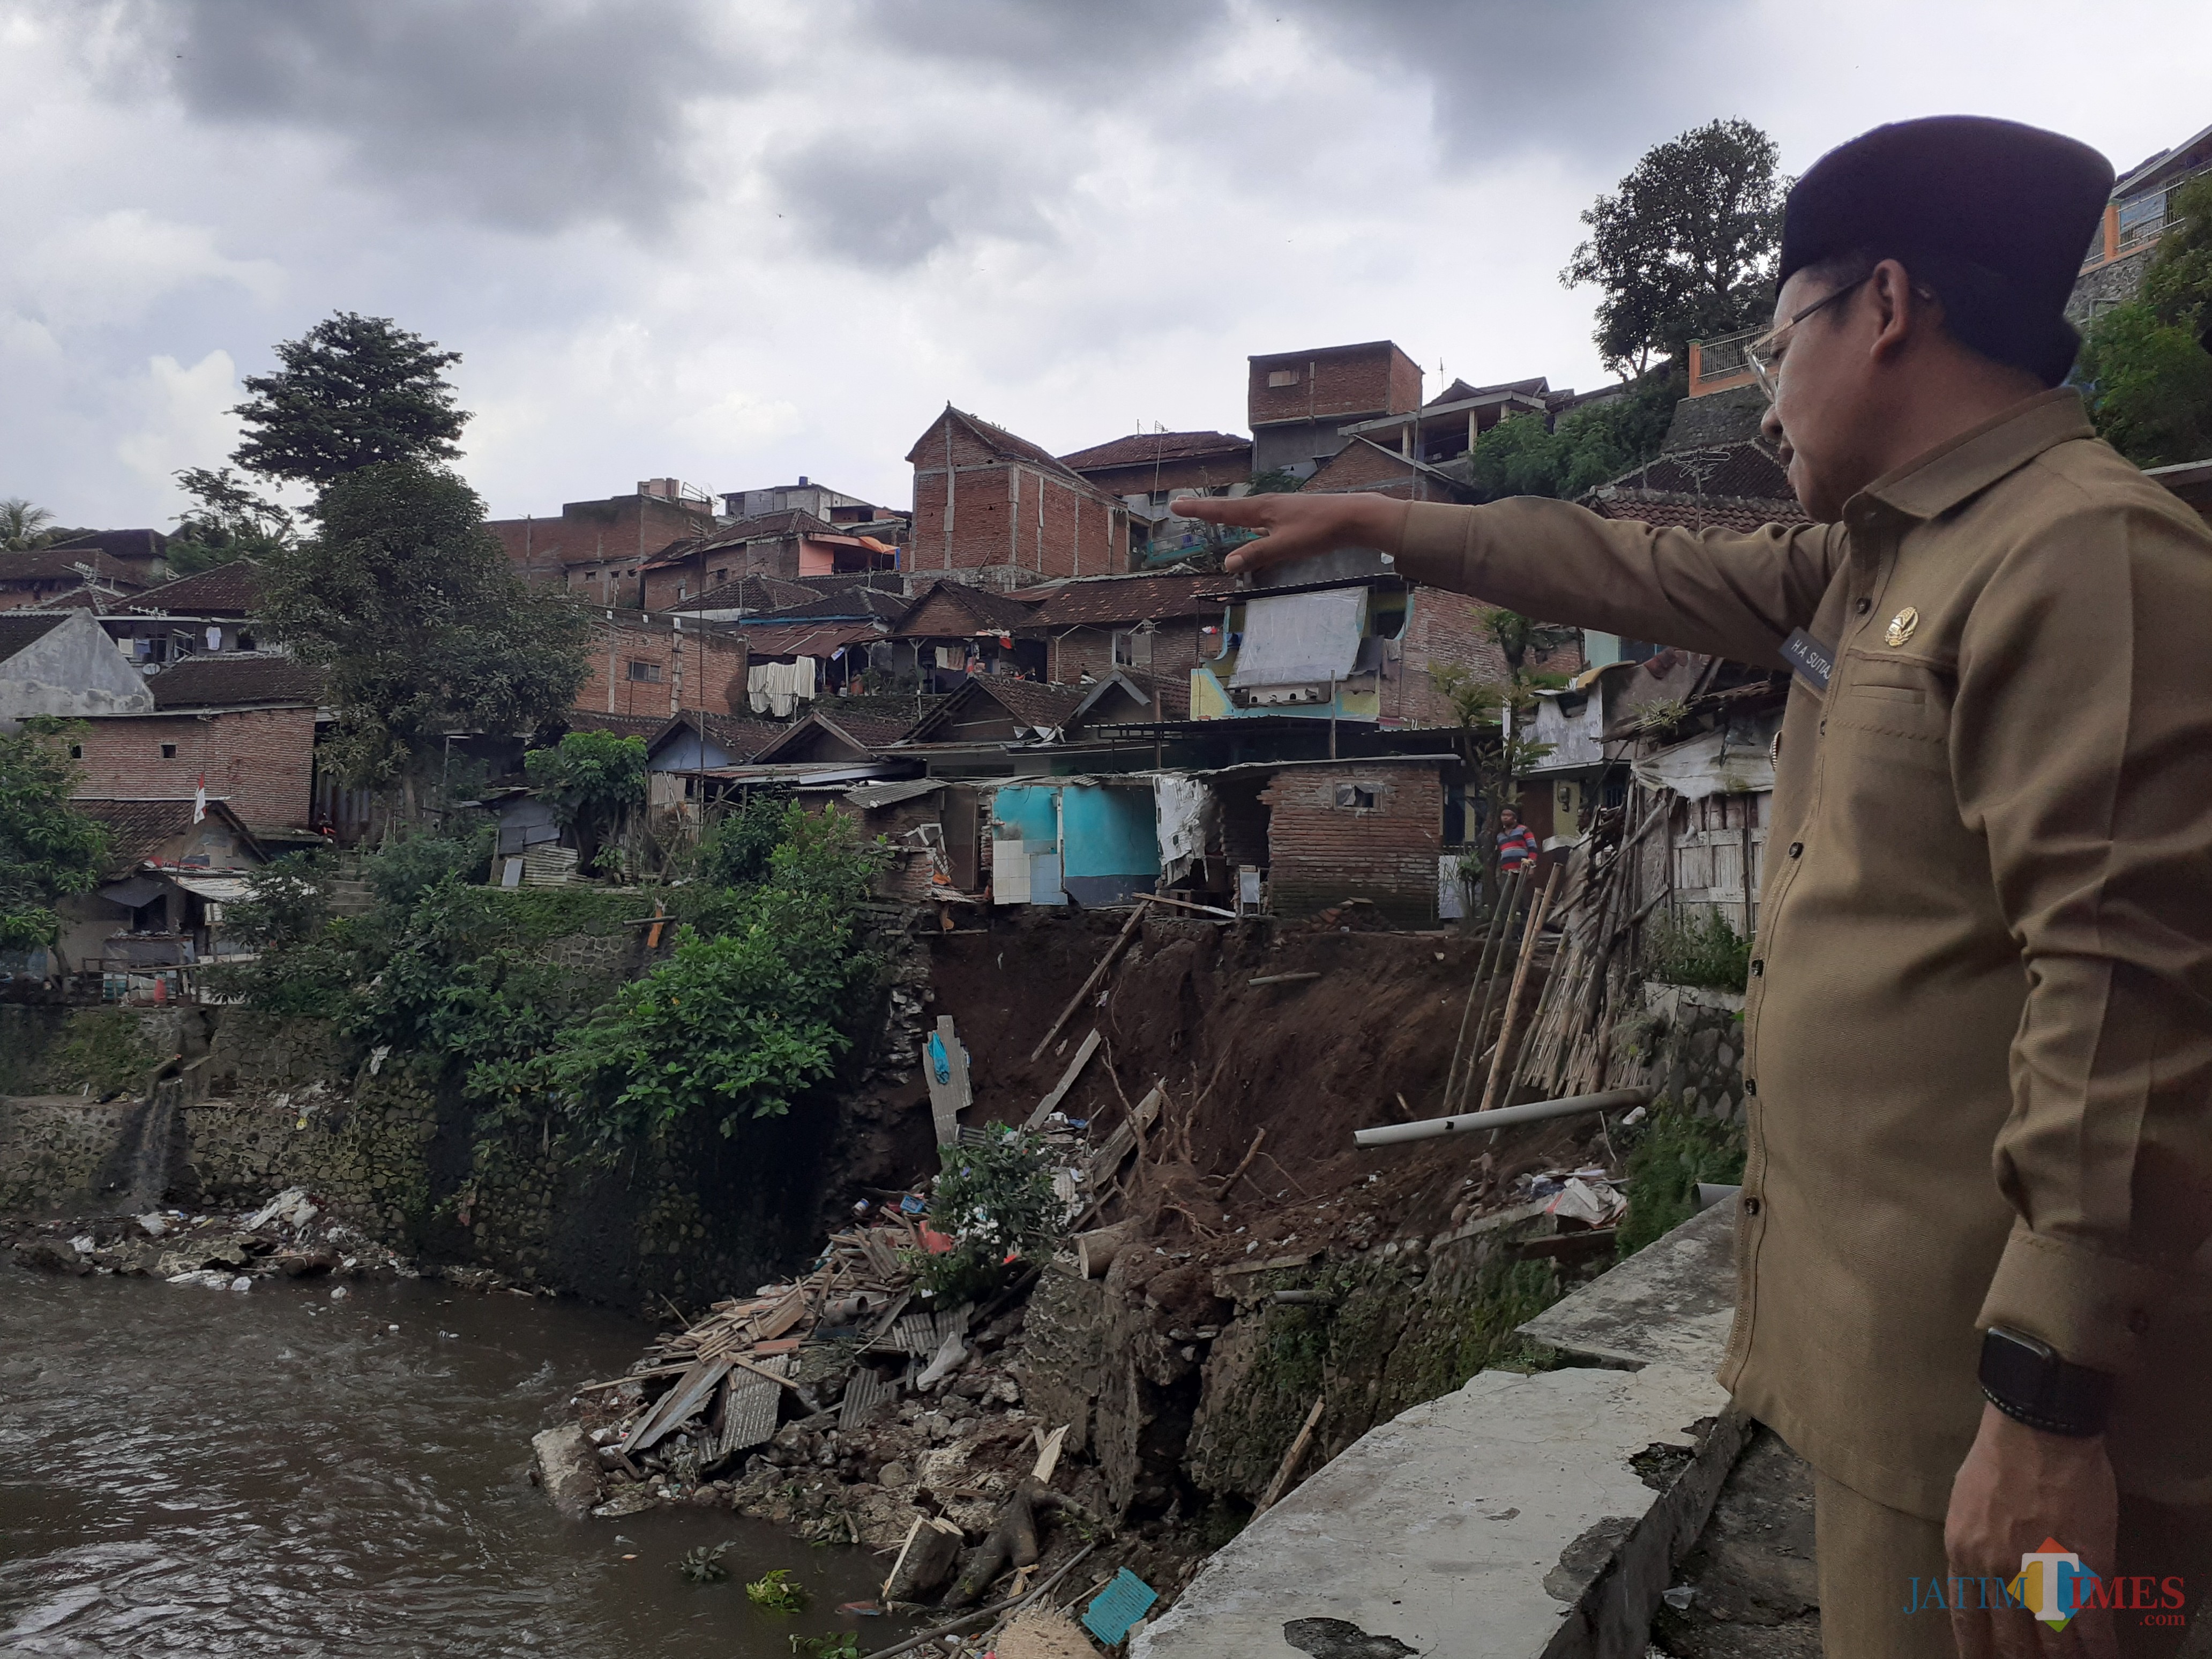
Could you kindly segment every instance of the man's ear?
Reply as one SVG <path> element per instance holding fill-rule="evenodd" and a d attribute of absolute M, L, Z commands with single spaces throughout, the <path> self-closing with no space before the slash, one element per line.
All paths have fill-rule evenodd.
<path fill-rule="evenodd" d="M 1901 354 L 1915 337 L 1940 324 L 1940 307 L 1915 291 L 1910 275 L 1899 261 L 1887 258 L 1879 264 L 1868 281 L 1867 292 L 1878 331 L 1870 343 L 1870 355 L 1879 361 L 1891 361 Z"/>

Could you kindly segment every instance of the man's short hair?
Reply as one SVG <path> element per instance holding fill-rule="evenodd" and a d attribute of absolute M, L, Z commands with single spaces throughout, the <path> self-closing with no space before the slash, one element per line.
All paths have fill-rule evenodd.
<path fill-rule="evenodd" d="M 1945 331 L 1979 356 L 2035 375 L 2047 386 L 2059 386 L 2070 372 L 2081 345 L 2081 336 L 2070 324 L 2027 301 L 2002 275 L 1958 256 L 1922 250 L 1866 246 L 1829 256 L 1806 267 L 1832 289 L 1863 281 L 1882 260 L 1893 258 L 1902 264 L 1915 283 L 1936 295 L 1943 308 Z"/>

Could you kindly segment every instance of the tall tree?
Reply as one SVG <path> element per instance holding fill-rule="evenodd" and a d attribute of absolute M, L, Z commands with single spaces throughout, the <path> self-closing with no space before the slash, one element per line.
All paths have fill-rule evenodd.
<path fill-rule="evenodd" d="M 1594 339 L 1607 365 L 1617 372 L 1642 374 L 1656 356 L 1681 358 L 1692 337 L 1712 337 L 1750 325 L 1770 298 L 1786 181 L 1778 172 L 1778 149 L 1768 135 L 1745 120 L 1715 120 L 1649 150 L 1621 181 L 1615 194 L 1601 196 L 1580 217 L 1590 232 L 1560 275 L 1565 286 L 1594 283 L 1602 289 Z"/>
<path fill-rule="evenodd" d="M 178 574 L 191 574 L 245 557 L 264 559 L 289 547 L 295 538 L 291 512 L 256 495 L 227 467 L 216 471 L 191 467 L 174 474 L 182 488 L 193 498 L 196 506 L 180 517 L 167 544 L 167 562 Z"/>
<path fill-rule="evenodd" d="M 107 828 L 70 804 L 80 772 L 68 757 L 66 724 L 40 716 L 26 720 L 13 732 L 0 732 L 0 950 L 33 950 L 53 943 L 60 925 L 52 904 L 61 896 L 91 890 L 104 872 L 108 845 Z"/>
<path fill-rule="evenodd" d="M 263 476 L 322 486 L 363 467 L 396 460 L 439 464 L 458 458 L 454 441 L 471 416 L 455 407 L 455 394 L 442 372 L 461 358 L 388 319 L 342 311 L 277 348 L 278 372 L 245 380 L 252 399 L 233 409 L 252 429 L 231 458 L 240 466 Z"/>
<path fill-rule="evenodd" d="M 55 538 L 52 514 L 22 498 L 0 499 L 0 551 L 17 552 L 33 550 L 48 544 Z"/>
<path fill-rule="evenodd" d="M 437 767 L 447 735 L 461 730 L 526 734 L 566 711 L 584 677 L 585 612 L 562 592 L 531 587 L 515 572 L 484 524 L 482 501 L 453 473 L 417 460 L 389 460 L 358 469 L 327 483 L 314 510 L 320 533 L 268 556 L 262 618 L 273 634 L 303 660 L 325 669 L 337 727 L 322 754 L 355 787 L 400 785 L 411 811 L 418 784 Z"/>
<path fill-rule="evenodd" d="M 2212 175 L 2200 178 L 2175 192 L 2164 232 L 2145 271 L 2140 297 L 2102 313 L 2088 329 L 2077 374 L 2087 392 L 2091 418 L 2101 434 L 2138 465 L 2153 466 L 2212 458 Z"/>

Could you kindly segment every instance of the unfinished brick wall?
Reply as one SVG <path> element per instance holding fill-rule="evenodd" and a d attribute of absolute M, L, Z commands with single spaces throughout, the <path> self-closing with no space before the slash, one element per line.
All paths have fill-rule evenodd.
<path fill-rule="evenodd" d="M 209 797 L 224 800 L 249 827 L 304 827 L 310 822 L 315 714 L 309 707 L 98 717 L 70 738 L 82 750 L 79 793 L 92 798 L 179 799 L 191 797 L 204 775 Z"/>
<path fill-rule="evenodd" d="M 1210 647 L 1200 633 L 1203 618 L 1181 617 L 1160 621 L 1150 638 L 1150 660 L 1120 665 L 1150 673 L 1160 682 L 1170 718 L 1179 718 L 1188 707 L 1189 674 Z M 1106 627 L 1083 627 L 1067 630 L 1050 641 L 1048 672 L 1054 683 L 1079 684 L 1086 674 L 1097 681 L 1114 672 L 1114 637 L 1118 630 Z"/>
<path fill-rule="evenodd" d="M 688 622 L 679 631 L 665 619 L 619 612 L 611 623 L 603 611 L 595 616 L 586 648 L 587 675 L 572 705 L 580 711 L 665 718 L 684 710 L 726 714 L 744 708 L 748 653 L 741 638 Z"/>
<path fill-rule="evenodd" d="M 1415 586 L 1409 598 L 1409 616 L 1401 640 L 1398 660 L 1389 665 L 1390 678 L 1384 689 L 1382 713 L 1386 720 L 1412 726 L 1452 726 L 1458 720 L 1430 672 L 1432 665 L 1456 665 L 1469 670 L 1478 679 L 1502 684 L 1510 676 L 1505 656 L 1483 621 L 1488 605 L 1469 596 L 1433 587 Z"/>
<path fill-rule="evenodd" d="M 713 531 L 713 519 L 705 507 L 634 494 L 601 500 L 564 503 L 559 516 L 489 520 L 484 526 L 497 538 L 511 562 L 530 580 L 552 586 L 571 586 L 572 567 L 589 578 L 577 591 L 605 603 L 602 590 L 611 581 L 615 602 L 635 604 L 640 568 L 673 542 Z"/>
<path fill-rule="evenodd" d="M 1270 810 L 1267 836 L 1271 906 L 1278 916 L 1305 916 L 1352 897 L 1367 898 L 1389 921 L 1417 927 L 1433 922 L 1442 836 L 1443 789 L 1437 766 L 1347 761 L 1326 764 L 1286 768 L 1276 773 L 1259 799 Z M 1340 805 L 1340 787 L 1360 790 L 1373 805 Z"/>
<path fill-rule="evenodd" d="M 1409 412 L 1420 404 L 1422 377 L 1419 366 L 1393 343 L 1388 341 L 1253 357 L 1249 360 L 1248 424 Z"/>
<path fill-rule="evenodd" d="M 1042 468 L 1001 457 L 977 439 L 966 425 L 947 416 L 915 447 L 915 513 L 908 568 L 923 576 L 950 572 L 1000 588 L 1044 580 L 1120 572 L 1129 568 L 1126 509 L 1103 492 Z"/>

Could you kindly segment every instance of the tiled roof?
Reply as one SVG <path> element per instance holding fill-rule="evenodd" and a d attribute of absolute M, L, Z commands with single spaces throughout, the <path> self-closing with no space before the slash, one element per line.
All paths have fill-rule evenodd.
<path fill-rule="evenodd" d="M 1476 386 L 1457 379 L 1443 392 L 1423 405 L 1425 410 L 1474 398 L 1514 392 L 1541 398 L 1550 392 L 1547 377 L 1538 376 L 1526 380 Z"/>
<path fill-rule="evenodd" d="M 105 614 L 112 609 L 125 608 L 120 597 L 99 588 L 82 586 L 69 592 L 41 598 L 36 602 L 35 610 L 44 613 L 85 609 L 98 614 Z"/>
<path fill-rule="evenodd" d="M 741 520 L 719 528 L 704 544 L 707 550 L 763 539 L 778 539 L 793 536 L 836 535 L 846 533 L 833 525 L 802 509 L 791 508 Z"/>
<path fill-rule="evenodd" d="M 216 568 L 161 585 L 132 597 L 122 609 L 158 614 L 195 616 L 219 613 L 249 613 L 258 605 L 263 568 L 252 559 L 240 558 Z"/>
<path fill-rule="evenodd" d="M 1073 580 L 1052 586 L 1032 614 L 1028 625 L 1048 629 L 1168 619 L 1220 611 L 1221 601 L 1201 597 L 1210 589 L 1220 590 L 1225 580 L 1220 575 L 1155 574 L 1108 576 Z"/>
<path fill-rule="evenodd" d="M 858 742 L 871 748 L 885 747 L 902 740 L 915 723 L 911 719 L 844 709 L 834 698 L 815 710 L 817 716 Z"/>
<path fill-rule="evenodd" d="M 93 546 L 53 547 L 22 552 L 0 552 L 0 583 L 77 581 L 82 578 L 80 564 L 102 580 L 136 591 L 148 586 L 142 564 L 118 560 Z"/>
<path fill-rule="evenodd" d="M 0 611 L 0 662 L 3 662 L 30 646 L 62 623 L 64 618 L 58 612 L 15 611 Z"/>
<path fill-rule="evenodd" d="M 939 580 L 915 594 L 901 615 L 912 616 L 934 595 L 940 594 L 965 611 L 981 628 L 1011 630 L 1032 625 L 1036 607 L 1027 600 L 968 583 Z M 903 621 L 893 632 L 905 636 L 906 629 Z"/>
<path fill-rule="evenodd" d="M 143 799 L 76 797 L 70 805 L 110 827 L 108 872 L 116 875 L 136 867 L 162 843 L 191 829 L 196 807 L 191 795 L 179 798 Z M 223 800 L 210 798 L 208 809 L 210 816 L 218 816 L 242 834 L 258 858 L 260 849 L 247 830 Z"/>
<path fill-rule="evenodd" d="M 814 589 L 783 579 L 750 575 L 727 580 L 671 608 L 678 611 L 740 610 L 758 614 L 765 614 L 793 605 L 807 604 L 819 596 Z"/>
<path fill-rule="evenodd" d="M 962 427 L 989 452 L 1001 459 L 1025 461 L 1103 499 L 1114 499 L 1042 447 L 948 404 L 939 422 L 932 422 L 931 431 L 944 421 L 949 420 Z M 905 459 L 912 465 L 925 465 L 929 463 L 921 458 L 923 446 L 919 441 Z"/>
<path fill-rule="evenodd" d="M 923 741 L 947 724 L 960 707 L 978 698 L 988 698 L 1001 705 L 1020 726 L 1051 730 L 1064 726 L 1094 688 L 1026 681 L 1006 676 L 979 675 L 970 678 L 967 684 L 917 722 L 910 736 L 912 740 Z"/>
<path fill-rule="evenodd" d="M 808 600 L 763 613 L 778 621 L 875 618 L 894 623 L 911 608 L 911 603 L 900 594 L 879 589 L 856 586 L 839 592 L 811 597 Z"/>
<path fill-rule="evenodd" d="M 51 544 L 55 550 L 69 550 L 82 556 L 88 550 L 97 550 L 118 560 L 143 562 L 163 557 L 168 538 L 161 532 L 147 528 L 84 532 Z"/>
<path fill-rule="evenodd" d="M 1585 503 L 1601 517 L 1639 521 L 1657 526 L 1752 532 L 1769 524 L 1796 525 L 1810 521 L 1796 500 L 1753 499 L 1707 495 L 1703 498 L 1657 492 L 1617 490 L 1604 496 L 1590 496 Z"/>
<path fill-rule="evenodd" d="M 733 629 L 737 637 L 743 639 L 750 654 L 757 657 L 804 656 L 827 657 L 845 645 L 882 637 L 882 632 L 873 622 L 815 622 L 749 623 Z"/>
<path fill-rule="evenodd" d="M 1706 448 L 1666 453 L 1598 489 L 1596 495 L 1616 489 L 1680 495 L 1784 501 L 1794 499 L 1794 490 L 1777 455 L 1763 439 L 1752 439 Z"/>
<path fill-rule="evenodd" d="M 1250 452 L 1250 440 L 1215 431 L 1198 431 L 1132 434 L 1059 458 L 1064 465 L 1079 471 L 1156 464 L 1212 455 Z"/>
<path fill-rule="evenodd" d="M 191 656 L 171 664 L 149 679 L 156 709 L 252 703 L 314 703 L 320 700 L 324 678 L 320 672 L 286 656 L 225 653 Z"/>

